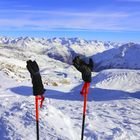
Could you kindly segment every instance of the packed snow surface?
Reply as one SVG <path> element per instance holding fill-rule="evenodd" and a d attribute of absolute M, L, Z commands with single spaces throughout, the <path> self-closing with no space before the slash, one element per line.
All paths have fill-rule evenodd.
<path fill-rule="evenodd" d="M 39 39 L 27 38 L 20 38 L 16 39 L 8 38 L 0 38 L 1 45 L 0 52 L 0 140 L 36 140 L 35 100 L 35 98 L 32 94 L 32 87 L 30 75 L 26 68 L 26 61 L 29 59 L 36 60 L 39 64 L 43 82 L 46 90 L 45 94 L 45 100 L 42 108 L 39 109 L 39 116 L 40 138 L 42 140 L 80 140 L 81 138 L 82 119 L 83 107 L 83 97 L 79 94 L 83 84 L 80 73 L 71 65 L 69 64 L 75 53 L 75 50 L 79 51 L 78 44 L 89 44 L 85 40 L 73 39 L 61 39 L 55 38 L 52 40 Z M 101 65 L 107 70 L 100 70 L 102 71 L 92 73 L 92 80 L 88 96 L 88 98 L 85 125 L 84 140 L 140 140 L 140 70 L 134 70 L 135 66 L 131 69 L 107 69 L 107 63 L 99 60 Z M 103 56 L 106 51 L 112 50 L 114 45 L 114 49 L 121 49 L 118 44 L 113 44 L 109 43 L 106 48 L 102 42 L 91 41 L 90 44 L 99 44 L 98 49 Z M 128 51 L 123 50 L 121 57 L 127 56 L 132 52 L 133 57 L 134 55 L 132 51 Z M 57 60 L 55 52 L 57 48 L 58 52 L 64 55 Z M 64 44 L 67 49 L 62 50 L 65 52 L 60 51 L 61 47 L 58 44 Z M 88 56 L 93 56 L 94 54 L 89 51 L 88 54 L 83 54 L 81 49 L 81 54 Z M 69 58 L 67 53 L 63 53 L 71 51 L 72 52 Z M 139 62 L 129 57 L 125 57 L 135 62 Z M 44 45 L 48 45 L 48 50 L 44 49 Z M 113 51 L 115 56 L 121 56 L 117 54 Z M 130 63 L 124 65 L 131 67 Z M 40 45 L 36 47 L 36 43 L 40 43 Z M 100 51 L 99 47 L 100 44 L 102 46 Z M 51 57 L 54 52 L 55 57 Z M 12 47 L 11 43 L 16 45 Z M 18 42 L 20 47 L 16 46 Z M 87 50 L 90 49 L 93 51 L 90 46 Z M 22 49 L 20 45 L 24 45 Z M 118 57 L 113 58 L 118 60 Z M 139 50 L 138 45 L 136 48 Z M 115 61 L 112 66 L 117 62 Z M 110 53 L 110 58 L 112 58 Z M 52 49 L 49 46 L 50 45 Z"/>

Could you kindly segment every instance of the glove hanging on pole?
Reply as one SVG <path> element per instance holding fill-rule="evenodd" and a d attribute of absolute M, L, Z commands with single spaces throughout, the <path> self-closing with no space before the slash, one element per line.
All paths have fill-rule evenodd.
<path fill-rule="evenodd" d="M 27 60 L 27 66 L 26 66 L 28 70 L 30 73 L 32 81 L 33 87 L 33 95 L 35 96 L 35 100 L 36 116 L 36 128 L 37 140 L 39 140 L 39 113 L 38 104 L 39 100 L 41 100 L 40 104 L 40 108 L 41 108 L 44 100 L 44 96 L 43 95 L 45 91 L 42 81 L 41 76 L 39 71 L 39 67 L 37 63 L 35 62 L 37 61 L 33 61 L 29 60 L 28 62 Z"/>
<path fill-rule="evenodd" d="M 88 64 L 81 59 L 80 58 L 78 55 L 77 57 L 75 57 L 73 61 L 73 65 L 74 65 L 76 69 L 82 73 L 82 78 L 84 81 L 85 82 L 80 93 L 84 96 L 84 100 L 83 111 L 83 116 L 82 127 L 81 140 L 83 140 L 84 132 L 84 126 L 85 122 L 86 110 L 87 96 L 90 85 L 91 79 L 92 81 L 91 76 L 91 74 L 94 64 L 91 58 L 90 57 L 89 62 Z"/>
<path fill-rule="evenodd" d="M 73 64 L 77 70 L 81 72 L 82 74 L 82 79 L 86 82 L 91 82 L 91 74 L 94 64 L 92 59 L 90 57 L 89 62 L 88 64 L 82 60 L 79 56 L 75 57 L 73 60 Z"/>
<path fill-rule="evenodd" d="M 34 96 L 39 95 L 43 95 L 45 91 L 42 81 L 41 76 L 39 71 L 39 67 L 37 63 L 35 62 L 37 61 L 33 61 L 29 60 L 28 62 L 27 60 L 27 68 L 30 73 L 32 81 L 33 87 L 33 94 Z"/>

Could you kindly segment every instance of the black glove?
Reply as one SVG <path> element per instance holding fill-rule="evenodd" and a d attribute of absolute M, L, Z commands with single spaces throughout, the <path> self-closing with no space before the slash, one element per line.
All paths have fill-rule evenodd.
<path fill-rule="evenodd" d="M 38 95 L 43 95 L 45 91 L 42 81 L 41 76 L 39 72 L 39 67 L 37 63 L 35 62 L 37 61 L 33 61 L 29 60 L 28 62 L 27 60 L 27 66 L 26 66 L 31 75 L 32 82 L 33 86 L 33 93 L 35 96 Z"/>
<path fill-rule="evenodd" d="M 77 57 L 75 57 L 73 61 L 73 65 L 74 65 L 76 69 L 82 73 L 82 79 L 86 82 L 91 82 L 92 81 L 91 78 L 91 74 L 94 64 L 92 59 L 90 57 L 89 62 L 89 64 L 86 63 L 81 59 L 80 58 L 78 55 Z"/>

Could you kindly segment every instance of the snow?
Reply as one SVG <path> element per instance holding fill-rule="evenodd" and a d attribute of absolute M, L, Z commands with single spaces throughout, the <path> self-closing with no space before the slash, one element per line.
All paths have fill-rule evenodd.
<path fill-rule="evenodd" d="M 127 43 L 119 47 L 114 48 L 107 50 L 102 53 L 100 53 L 93 55 L 93 57 L 97 65 L 96 70 L 97 71 L 99 71 L 105 69 L 115 68 L 132 69 L 140 69 L 140 62 L 139 64 L 140 56 L 140 45 L 138 44 L 131 43 Z"/>
<path fill-rule="evenodd" d="M 76 55 L 78 54 L 81 55 L 92 56 L 92 55 L 97 53 L 102 52 L 111 48 L 113 48 L 113 46 L 117 47 L 121 45 L 120 44 L 114 43 L 106 43 L 99 41 L 87 41 L 83 39 L 77 38 L 61 38 L 45 39 L 41 38 L 43 39 L 24 37 L 14 38 L 0 37 L 0 46 L 4 46 L 6 48 L 10 48 L 18 50 L 22 50 L 22 51 L 38 53 L 45 55 L 49 55 L 48 56 L 57 60 L 60 60 L 67 63 L 71 64 L 71 58 Z"/>
<path fill-rule="evenodd" d="M 39 109 L 40 139 L 47 140 L 79 140 L 81 137 L 82 113 L 83 109 L 83 98 L 79 93 L 83 84 L 80 73 L 71 65 L 64 63 L 64 61 L 60 59 L 58 60 L 48 56 L 46 51 L 50 49 L 49 45 L 55 47 L 52 51 L 55 55 L 55 49 L 57 49 L 60 54 L 62 53 L 61 58 L 65 55 L 63 51 L 69 50 L 69 53 L 63 58 L 67 58 L 67 55 L 71 54 L 71 60 L 73 55 L 72 49 L 78 51 L 84 55 L 82 51 L 77 48 L 80 46 L 73 48 L 73 44 L 87 44 L 84 49 L 87 50 L 86 56 L 96 54 L 99 52 L 90 52 L 91 48 L 88 43 L 95 44 L 93 43 L 100 44 L 98 49 L 101 51 L 103 56 L 105 52 L 113 49 L 113 53 L 118 56 L 114 50 L 121 50 L 120 46 L 109 46 L 113 43 L 109 42 L 105 47 L 103 42 L 93 41 L 87 41 L 78 39 L 56 38 L 52 39 L 22 38 L 17 39 L 7 38 L 0 38 L 0 42 L 2 42 L 0 50 L 0 125 L 0 140 L 27 140 L 36 139 L 35 103 L 35 98 L 32 94 L 32 86 L 29 73 L 26 68 L 26 61 L 29 59 L 36 60 L 40 67 L 40 72 L 42 76 L 44 85 L 46 89 L 45 96 L 45 100 L 43 104 L 43 108 Z M 95 72 L 92 73 L 92 80 L 88 96 L 87 108 L 85 125 L 84 140 L 139 140 L 140 138 L 140 70 L 132 68 L 134 69 L 106 69 Z M 123 57 L 130 56 L 131 52 L 133 57 L 126 57 L 131 59 L 136 55 L 138 55 L 135 50 L 139 51 L 139 45 L 129 44 L 127 48 L 125 44 L 125 48 L 118 52 Z M 13 46 L 11 42 L 16 42 L 20 40 L 26 40 L 21 42 L 23 43 L 28 42 L 28 44 L 24 49 Z M 60 48 L 66 48 L 61 52 L 55 45 L 60 44 L 66 44 Z M 42 45 L 38 46 L 35 51 L 33 49 L 38 41 L 41 44 L 45 44 L 46 46 Z M 105 62 L 99 66 L 106 66 L 106 60 Z M 30 44 L 33 40 L 34 45 Z M 137 61 L 133 59 L 133 62 L 139 62 Z M 45 53 L 41 52 L 45 49 Z M 125 65 L 129 67 L 133 65 Z M 130 47 L 132 51 L 129 51 Z M 70 62 L 65 59 L 65 61 Z"/>

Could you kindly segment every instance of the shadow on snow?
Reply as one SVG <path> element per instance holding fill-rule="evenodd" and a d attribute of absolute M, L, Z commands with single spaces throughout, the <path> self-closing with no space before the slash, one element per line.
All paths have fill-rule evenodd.
<path fill-rule="evenodd" d="M 90 88 L 89 91 L 88 97 L 88 101 L 103 101 L 116 100 L 127 99 L 131 98 L 131 97 L 140 99 L 140 92 L 131 93 L 118 90 L 114 90 L 98 88 Z M 50 98 L 59 100 L 63 100 L 78 101 L 82 101 L 84 96 L 80 95 L 80 91 L 82 87 L 82 85 L 80 85 L 74 88 L 69 92 L 64 92 L 51 89 L 46 89 L 46 90 L 45 94 L 44 94 L 46 98 Z M 21 95 L 28 96 L 32 95 L 32 87 L 24 86 L 18 86 L 20 87 L 16 87 L 10 88 L 11 91 L 17 94 Z"/>
<path fill-rule="evenodd" d="M 24 86 L 20 86 L 16 87 L 10 88 L 11 91 L 17 94 L 21 95 L 28 96 L 32 95 L 32 87 Z"/>

